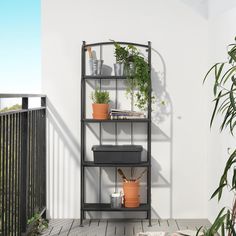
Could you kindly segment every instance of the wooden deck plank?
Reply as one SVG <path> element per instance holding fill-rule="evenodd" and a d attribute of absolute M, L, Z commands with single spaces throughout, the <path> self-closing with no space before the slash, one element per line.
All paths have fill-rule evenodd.
<path fill-rule="evenodd" d="M 176 220 L 177 223 L 180 229 L 180 230 L 187 229 L 196 230 L 200 228 L 201 227 L 207 228 L 211 225 L 210 224 L 209 220 L 205 219 L 180 219 Z"/>
<path fill-rule="evenodd" d="M 168 232 L 172 233 L 178 231 L 178 227 L 175 220 L 173 219 L 167 219 L 166 222 L 167 220 L 168 228 L 169 226 Z"/>
<path fill-rule="evenodd" d="M 120 235 L 121 236 L 125 235 L 125 223 L 123 222 L 116 222 L 115 225 L 115 235 Z M 110 221 L 108 224 L 108 228 L 109 226 Z"/>
<path fill-rule="evenodd" d="M 105 233 L 107 224 L 107 220 L 92 220 L 90 224 L 89 231 L 87 235 L 88 236 L 105 236 Z"/>
<path fill-rule="evenodd" d="M 46 236 L 50 235 L 71 236 L 124 236 L 136 236 L 140 232 L 148 232 L 161 231 L 170 232 L 170 233 L 185 229 L 191 229 L 195 230 L 202 226 L 206 227 L 210 227 L 210 222 L 206 219 L 165 219 L 167 220 L 160 219 L 153 219 L 151 228 L 147 225 L 149 224 L 148 220 L 84 220 L 84 227 L 80 227 L 80 222 L 78 219 L 74 220 L 68 219 L 70 220 L 50 220 L 48 229 L 44 231 L 43 235 Z"/>
<path fill-rule="evenodd" d="M 116 235 L 116 227 L 117 223 L 116 225 L 117 222 L 111 221 L 113 222 L 108 221 L 108 224 L 105 236 L 112 236 Z"/>
<path fill-rule="evenodd" d="M 128 223 L 124 225 L 125 229 L 124 235 L 130 236 L 128 235 L 133 236 L 136 234 L 134 234 L 135 230 L 134 227 L 135 229 L 135 222 L 132 223 L 128 222 Z"/>
<path fill-rule="evenodd" d="M 143 221 L 143 231 L 146 232 L 163 231 L 167 231 L 168 233 L 169 227 L 167 221 L 168 220 L 156 219 L 154 220 L 152 220 L 152 225 L 153 226 L 149 227 L 149 221 L 147 220 Z"/>
<path fill-rule="evenodd" d="M 84 220 L 84 222 L 83 227 L 80 227 L 80 221 L 79 219 L 75 219 L 73 223 L 71 229 L 70 227 L 69 234 L 67 235 L 74 236 L 81 235 L 85 236 L 89 233 L 90 227 L 90 220 Z"/>
<path fill-rule="evenodd" d="M 125 225 L 125 235 L 127 236 L 131 235 L 129 236 L 136 236 L 137 234 L 138 233 L 143 231 L 142 228 L 141 220 L 135 220 L 137 221 L 127 222 Z"/>
<path fill-rule="evenodd" d="M 122 235 L 131 236 L 135 236 L 138 232 L 142 232 L 142 227 L 141 220 L 127 220 L 126 222 L 117 220 L 118 221 L 108 221 L 106 236 L 112 236 L 117 235 L 124 236 Z"/>
<path fill-rule="evenodd" d="M 45 230 L 44 231 L 42 234 L 43 236 L 47 236 L 50 235 L 51 231 L 53 230 L 53 226 L 49 225 L 49 227 Z"/>
<path fill-rule="evenodd" d="M 65 226 L 64 224 L 59 234 L 61 236 L 65 236 L 69 233 L 68 232 L 72 226 L 74 221 L 75 220 L 68 220 L 70 221 L 66 222 Z"/>

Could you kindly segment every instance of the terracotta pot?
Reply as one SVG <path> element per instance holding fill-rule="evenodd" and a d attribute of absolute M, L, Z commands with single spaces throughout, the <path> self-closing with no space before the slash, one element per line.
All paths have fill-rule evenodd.
<path fill-rule="evenodd" d="M 140 185 L 139 181 L 130 181 L 126 182 L 123 182 L 124 200 L 125 207 L 139 207 L 140 203 L 140 199 L 139 194 Z"/>
<path fill-rule="evenodd" d="M 140 203 L 140 201 L 129 201 L 125 200 L 125 207 L 128 208 L 134 208 L 139 207 Z"/>
<path fill-rule="evenodd" d="M 109 104 L 92 104 L 93 112 L 93 119 L 99 119 L 104 120 L 108 119 L 109 115 L 108 116 Z"/>
<path fill-rule="evenodd" d="M 93 115 L 93 119 L 104 120 L 108 119 L 108 114 L 96 113 L 91 114 Z"/>

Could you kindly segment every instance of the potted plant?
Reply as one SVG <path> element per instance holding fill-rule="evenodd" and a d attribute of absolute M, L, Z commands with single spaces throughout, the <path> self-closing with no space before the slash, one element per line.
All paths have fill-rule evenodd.
<path fill-rule="evenodd" d="M 121 76 L 125 75 L 125 65 L 127 60 L 128 54 L 128 52 L 125 47 L 121 47 L 121 45 L 116 42 L 114 42 L 115 49 L 115 53 L 116 63 L 114 65 L 114 71 L 116 76 Z"/>
<path fill-rule="evenodd" d="M 211 75 L 212 75 L 214 82 L 213 90 L 215 106 L 212 115 L 211 119 L 210 126 L 212 126 L 214 119 L 215 115 L 220 114 L 224 116 L 223 121 L 220 127 L 221 131 L 226 128 L 229 128 L 232 135 L 233 135 L 236 123 L 236 56 L 236 36 L 235 38 L 235 42 L 229 45 L 228 50 L 228 60 L 223 63 L 217 63 L 213 66 L 210 69 L 205 76 L 204 81 Z M 219 230 L 221 230 L 221 235 L 227 235 L 229 236 L 236 235 L 235 225 L 236 217 L 236 171 L 235 167 L 236 159 L 236 148 L 230 155 L 227 160 L 225 166 L 223 173 L 220 179 L 218 187 L 212 195 L 211 198 L 216 197 L 220 201 L 223 193 L 223 189 L 234 194 L 232 208 L 224 207 L 220 211 L 211 227 L 207 230 L 204 231 L 204 235 L 209 236 L 216 235 Z"/>
<path fill-rule="evenodd" d="M 149 98 L 149 94 L 151 87 L 151 79 L 149 73 L 149 66 L 147 60 L 141 55 L 140 51 L 136 47 L 132 45 L 128 45 L 127 47 L 122 47 L 119 43 L 115 42 L 114 41 L 115 50 L 115 54 L 116 60 L 118 63 L 122 63 L 124 69 L 123 75 L 125 74 L 127 76 L 128 80 L 127 93 L 135 96 L 136 106 L 141 109 L 145 109 L 147 105 Z M 116 66 L 115 68 L 115 75 L 116 73 Z M 153 97 L 151 97 L 151 100 L 153 100 Z M 136 90 L 134 93 L 134 89 Z"/>
<path fill-rule="evenodd" d="M 119 167 L 118 172 L 122 178 L 123 182 L 124 200 L 124 206 L 128 208 L 132 208 L 139 207 L 140 203 L 140 180 L 143 176 L 147 170 L 145 169 L 137 178 L 133 179 L 134 178 L 128 179 L 120 168 Z"/>
<path fill-rule="evenodd" d="M 33 217 L 29 219 L 27 223 L 28 225 L 28 230 L 27 235 L 29 236 L 33 236 L 40 235 L 44 230 L 48 228 L 48 220 L 47 220 L 43 218 L 42 217 L 39 213 L 36 213 Z"/>
<path fill-rule="evenodd" d="M 93 110 L 93 119 L 97 119 L 104 120 L 108 119 L 109 115 L 109 92 L 105 91 L 101 91 L 97 89 L 91 94 L 91 98 L 93 102 L 92 106 Z"/>

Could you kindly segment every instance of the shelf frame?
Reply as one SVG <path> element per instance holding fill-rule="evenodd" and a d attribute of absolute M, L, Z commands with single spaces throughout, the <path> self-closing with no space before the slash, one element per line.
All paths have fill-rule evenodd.
<path fill-rule="evenodd" d="M 90 75 L 86 75 L 82 77 L 84 78 L 82 79 L 89 80 L 101 80 L 99 79 L 106 80 L 112 79 L 115 80 L 126 80 L 127 78 L 127 76 L 122 76 L 108 75 L 110 76 L 106 75 L 100 75 L 94 76 Z"/>
<path fill-rule="evenodd" d="M 146 123 L 150 122 L 150 120 L 146 118 L 136 119 L 113 119 L 103 120 L 99 120 L 90 118 L 88 119 L 83 119 L 82 122 L 87 123 Z"/>
<path fill-rule="evenodd" d="M 96 163 L 92 161 L 85 161 L 82 163 L 84 167 L 149 167 L 149 162 L 147 161 L 142 161 L 138 163 Z"/>
<path fill-rule="evenodd" d="M 147 217 L 146 217 L 149 221 L 149 226 L 151 226 L 151 102 L 152 98 L 151 91 L 151 85 L 150 87 L 148 99 L 148 107 L 147 118 L 137 119 L 125 119 L 103 120 L 95 120 L 90 118 L 86 118 L 86 83 L 90 80 L 98 80 L 100 85 L 100 89 L 103 80 L 115 80 L 115 85 L 116 93 L 115 104 L 117 108 L 117 94 L 118 80 L 123 80 L 127 79 L 127 76 L 113 76 L 115 75 L 107 76 L 96 76 L 86 75 L 86 52 L 88 47 L 93 47 L 109 45 L 114 45 L 114 41 L 89 44 L 83 41 L 81 52 L 81 121 L 81 146 L 80 150 L 81 160 L 81 194 L 80 203 L 81 208 L 80 215 L 80 225 L 83 226 L 83 221 L 85 218 L 85 212 L 90 211 L 123 211 L 127 212 L 132 211 L 143 211 L 147 213 Z M 147 204 L 142 204 L 137 208 L 127 208 L 115 209 L 110 207 L 110 204 L 104 203 L 86 203 L 85 188 L 85 168 L 91 168 L 94 167 L 99 167 L 101 172 L 103 167 L 113 167 L 117 169 L 117 167 L 143 167 L 147 168 Z M 118 144 L 117 132 L 118 134 L 117 123 L 130 123 L 131 129 L 131 144 L 133 144 L 133 123 L 147 123 L 147 161 L 138 163 L 110 163 L 104 164 L 95 163 L 92 161 L 88 161 L 85 159 L 86 135 L 86 126 L 91 123 L 99 123 L 99 144 L 102 145 L 102 123 L 114 123 L 115 127 L 115 143 Z M 151 43 L 149 40 L 147 45 L 142 44 L 127 42 L 116 42 L 123 45 L 133 45 L 139 47 L 145 48 L 148 54 L 149 77 L 151 81 Z M 116 188 L 117 190 L 117 170 L 116 172 L 115 179 Z M 131 107 L 133 104 L 133 97 L 131 100 Z"/>
<path fill-rule="evenodd" d="M 100 46 L 109 45 L 114 45 L 115 43 L 114 41 L 111 41 L 107 42 L 100 42 L 96 43 L 88 44 L 85 45 L 85 48 L 92 47 Z M 121 45 L 132 45 L 137 47 L 141 47 L 149 49 L 149 45 L 136 43 L 130 42 L 115 42 Z"/>
<path fill-rule="evenodd" d="M 149 211 L 149 204 L 145 203 L 141 203 L 139 207 L 133 208 L 125 208 L 123 205 L 122 208 L 111 208 L 111 205 L 108 203 L 84 203 L 83 208 L 84 210 L 89 211 L 121 211 L 141 211 L 139 212 L 144 211 L 146 212 Z"/>

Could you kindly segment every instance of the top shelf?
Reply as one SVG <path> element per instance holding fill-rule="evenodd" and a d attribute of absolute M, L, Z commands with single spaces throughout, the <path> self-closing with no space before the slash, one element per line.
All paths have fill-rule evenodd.
<path fill-rule="evenodd" d="M 114 41 L 106 42 L 102 42 L 90 44 L 86 44 L 85 40 L 83 43 L 84 43 L 84 47 L 86 48 L 88 47 L 92 47 L 106 45 L 115 45 L 113 44 L 117 43 L 121 45 L 131 45 L 141 47 L 148 48 L 150 44 L 149 40 L 147 45 L 145 44 L 141 44 L 129 42 L 112 42 Z"/>
<path fill-rule="evenodd" d="M 87 76 L 83 76 L 83 79 L 87 79 L 91 80 L 95 79 L 93 80 L 102 79 L 112 79 L 123 80 L 127 79 L 127 76 L 118 76 L 112 75 L 108 76 L 104 75 L 98 75 L 94 76 L 90 75 L 85 75 Z"/>

